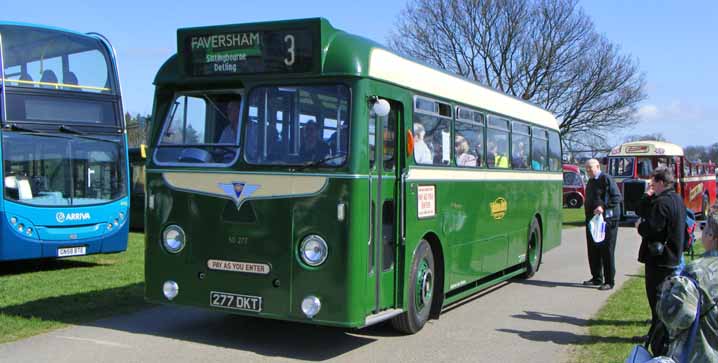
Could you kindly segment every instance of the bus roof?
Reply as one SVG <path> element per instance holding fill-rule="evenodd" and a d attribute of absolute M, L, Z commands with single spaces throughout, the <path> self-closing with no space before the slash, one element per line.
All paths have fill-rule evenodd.
<path fill-rule="evenodd" d="M 625 143 L 612 149 L 609 156 L 655 156 L 659 155 L 678 156 L 684 156 L 683 148 L 678 145 L 666 142 L 649 140 L 647 141 L 640 141 Z"/>
<path fill-rule="evenodd" d="M 50 26 L 39 24 L 19 22 L 5 21 L 0 21 L 0 28 L 9 26 L 18 27 L 22 27 L 34 29 L 39 29 L 50 30 L 68 33 L 86 37 L 92 37 L 91 35 L 83 33 L 68 29 L 58 27 Z"/>
<path fill-rule="evenodd" d="M 284 21 L 178 29 L 178 55 L 173 56 L 162 66 L 155 79 L 155 85 L 196 85 L 210 82 L 221 83 L 242 81 L 239 78 L 252 79 L 275 77 L 285 79 L 295 78 L 309 74 L 320 76 L 342 76 L 365 77 L 387 82 L 419 92 L 454 101 L 469 106 L 493 112 L 516 119 L 530 122 L 554 130 L 558 130 L 558 122 L 551 113 L 526 101 L 499 92 L 469 80 L 400 56 L 371 40 L 336 29 L 324 18 L 315 18 Z M 299 28 L 316 29 L 320 45 L 312 62 L 316 63 L 311 72 L 299 73 L 224 75 L 221 81 L 210 76 L 199 77 L 187 75 L 184 70 L 182 52 L 188 34 L 226 34 L 233 32 L 256 30 L 295 29 Z"/>

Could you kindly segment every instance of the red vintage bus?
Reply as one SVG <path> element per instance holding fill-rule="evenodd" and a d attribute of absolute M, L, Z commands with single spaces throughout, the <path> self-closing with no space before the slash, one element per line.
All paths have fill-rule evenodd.
<path fill-rule="evenodd" d="M 564 207 L 573 208 L 581 208 L 585 199 L 585 185 L 578 166 L 570 164 L 563 164 L 563 203 Z"/>
<path fill-rule="evenodd" d="M 683 150 L 680 146 L 666 142 L 652 141 L 640 141 L 622 144 L 612 149 L 608 158 L 607 171 L 616 181 L 622 193 L 623 199 L 622 218 L 635 218 L 640 199 L 648 186 L 648 181 L 653 170 L 660 166 L 666 166 L 673 170 L 676 180 L 676 190 L 683 198 L 685 205 L 699 215 L 706 215 L 710 207 L 716 201 L 716 165 L 712 163 L 693 162 L 686 159 Z"/>

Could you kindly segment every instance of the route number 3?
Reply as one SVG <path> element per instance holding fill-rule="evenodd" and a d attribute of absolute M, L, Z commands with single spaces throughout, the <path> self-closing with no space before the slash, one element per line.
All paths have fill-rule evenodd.
<path fill-rule="evenodd" d="M 295 60 L 295 39 L 294 35 L 286 35 L 284 38 L 285 43 L 289 44 L 288 45 L 287 53 L 287 58 L 283 59 L 286 66 L 291 66 L 294 64 Z"/>

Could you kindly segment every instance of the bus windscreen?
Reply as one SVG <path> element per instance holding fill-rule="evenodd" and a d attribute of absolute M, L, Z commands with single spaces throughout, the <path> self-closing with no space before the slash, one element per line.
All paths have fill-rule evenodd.
<path fill-rule="evenodd" d="M 0 34 L 2 38 L 2 54 L 5 85 L 29 88 L 87 92 L 92 93 L 115 93 L 112 67 L 108 52 L 100 40 L 91 37 L 50 29 L 5 25 L 0 27 Z"/>

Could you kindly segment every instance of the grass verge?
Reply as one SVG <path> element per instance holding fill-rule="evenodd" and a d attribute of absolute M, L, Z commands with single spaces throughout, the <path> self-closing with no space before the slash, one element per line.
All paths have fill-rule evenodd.
<path fill-rule="evenodd" d="M 562 228 L 583 227 L 585 224 L 584 208 L 563 208 L 562 211 Z"/>
<path fill-rule="evenodd" d="M 134 311 L 146 306 L 143 300 L 144 262 L 144 234 L 130 233 L 127 251 L 119 254 L 95 255 L 74 258 L 7 262 L 0 263 L 0 343 L 11 341 L 59 328 L 69 324 L 85 323 L 116 314 Z"/>
<path fill-rule="evenodd" d="M 606 303 L 599 311 L 595 317 L 588 321 L 589 338 L 576 348 L 572 362 L 592 362 L 596 363 L 607 362 L 623 362 L 635 343 L 631 337 L 648 334 L 649 324 L 645 321 L 650 319 L 650 310 L 645 293 L 644 273 L 642 269 L 639 274 L 627 280 L 617 292 L 610 296 Z M 695 251 L 695 258 L 699 258 L 704 251 L 700 242 L 696 240 Z M 686 257 L 686 262 L 690 262 L 690 258 Z"/>

